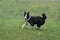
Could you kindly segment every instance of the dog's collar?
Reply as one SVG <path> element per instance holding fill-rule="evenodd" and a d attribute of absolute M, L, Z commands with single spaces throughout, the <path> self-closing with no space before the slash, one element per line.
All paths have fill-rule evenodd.
<path fill-rule="evenodd" d="M 26 20 L 29 21 L 31 17 L 30 17 Z"/>

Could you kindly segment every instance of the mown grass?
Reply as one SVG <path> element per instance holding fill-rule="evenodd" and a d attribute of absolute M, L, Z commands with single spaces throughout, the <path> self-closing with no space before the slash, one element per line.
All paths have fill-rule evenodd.
<path fill-rule="evenodd" d="M 0 0 L 0 40 L 60 40 L 60 1 L 58 0 Z M 32 31 L 31 26 L 28 25 L 25 27 L 26 28 L 22 30 L 21 27 L 23 25 L 24 21 L 23 15 L 24 11 L 28 11 L 27 12 L 29 11 L 31 15 L 38 16 L 36 15 L 41 16 L 42 13 L 45 12 L 47 16 L 47 18 L 46 23 L 39 29 L 41 30 L 36 30 L 35 27 Z"/>

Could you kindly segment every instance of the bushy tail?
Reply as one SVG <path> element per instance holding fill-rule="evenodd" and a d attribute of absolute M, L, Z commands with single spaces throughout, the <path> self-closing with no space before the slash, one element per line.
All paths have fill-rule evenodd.
<path fill-rule="evenodd" d="M 47 17 L 45 13 L 43 13 L 42 16 L 43 19 L 45 20 Z"/>

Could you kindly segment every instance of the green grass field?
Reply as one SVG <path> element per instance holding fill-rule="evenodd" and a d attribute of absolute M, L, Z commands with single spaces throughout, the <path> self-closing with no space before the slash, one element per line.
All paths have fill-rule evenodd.
<path fill-rule="evenodd" d="M 0 40 L 60 40 L 60 0 L 0 0 Z M 45 12 L 47 16 L 46 23 L 38 30 L 34 29 L 36 28 L 32 29 L 31 30 L 31 26 L 27 25 L 26 26 L 22 31 L 21 27 L 24 23 L 24 18 L 23 17 L 24 11 L 27 11 L 28 12 L 29 10 L 30 14 L 30 15 L 39 16 L 41 16 L 42 13 Z"/>

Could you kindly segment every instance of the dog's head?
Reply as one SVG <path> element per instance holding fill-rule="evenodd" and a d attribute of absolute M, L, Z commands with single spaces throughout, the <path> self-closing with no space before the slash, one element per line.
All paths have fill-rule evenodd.
<path fill-rule="evenodd" d="M 29 11 L 28 13 L 24 12 L 24 17 L 25 19 L 29 19 L 30 15 L 29 16 Z"/>

